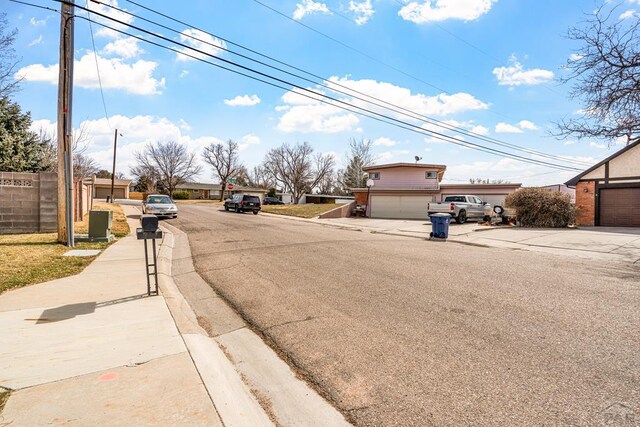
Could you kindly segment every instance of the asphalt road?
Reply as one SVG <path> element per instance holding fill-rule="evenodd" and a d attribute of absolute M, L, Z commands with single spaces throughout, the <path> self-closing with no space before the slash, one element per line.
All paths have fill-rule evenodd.
<path fill-rule="evenodd" d="M 168 221 L 188 233 L 196 269 L 207 282 L 241 312 L 244 318 L 273 340 L 276 346 L 358 426 L 492 425 L 600 425 L 622 412 L 640 422 L 640 287 L 638 267 L 601 264 L 537 253 L 477 247 L 351 231 L 269 216 L 224 212 L 217 207 L 182 205 L 178 219 Z"/>

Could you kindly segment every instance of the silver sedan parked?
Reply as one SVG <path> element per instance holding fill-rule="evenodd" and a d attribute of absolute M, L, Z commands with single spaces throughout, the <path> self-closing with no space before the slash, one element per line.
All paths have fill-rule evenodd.
<path fill-rule="evenodd" d="M 145 201 L 143 201 L 142 208 L 143 214 L 153 214 L 157 216 L 165 216 L 169 217 L 176 218 L 178 212 L 177 207 L 173 201 L 169 196 L 165 195 L 153 194 L 155 195 L 148 195 Z"/>

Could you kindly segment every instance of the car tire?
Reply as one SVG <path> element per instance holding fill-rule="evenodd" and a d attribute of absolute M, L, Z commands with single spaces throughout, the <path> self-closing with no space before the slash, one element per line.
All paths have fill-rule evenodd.
<path fill-rule="evenodd" d="M 242 210 L 237 204 L 235 209 L 236 213 L 242 213 Z"/>
<path fill-rule="evenodd" d="M 224 206 L 224 210 L 227 211 L 229 211 L 229 207 L 225 204 Z"/>
<path fill-rule="evenodd" d="M 255 215 L 257 215 L 259 211 L 258 210 L 254 210 L 253 213 Z"/>
<path fill-rule="evenodd" d="M 456 218 L 456 222 L 459 224 L 461 224 L 465 223 L 467 219 L 467 215 L 465 210 L 461 210 Z"/>
<path fill-rule="evenodd" d="M 177 217 L 177 215 L 173 215 L 173 217 L 171 218 L 176 219 Z"/>

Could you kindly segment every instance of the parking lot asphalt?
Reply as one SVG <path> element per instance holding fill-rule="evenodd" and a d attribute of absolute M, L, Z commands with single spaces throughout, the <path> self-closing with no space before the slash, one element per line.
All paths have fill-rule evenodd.
<path fill-rule="evenodd" d="M 539 253 L 460 245 L 347 230 L 264 215 L 236 214 L 205 206 L 184 206 L 178 219 L 168 221 L 188 234 L 197 272 L 225 299 L 307 379 L 357 425 L 595 425 L 605 421 L 609 408 L 623 408 L 640 415 L 640 341 L 637 326 L 640 322 L 640 287 L 637 268 L 623 263 L 610 263 Z"/>

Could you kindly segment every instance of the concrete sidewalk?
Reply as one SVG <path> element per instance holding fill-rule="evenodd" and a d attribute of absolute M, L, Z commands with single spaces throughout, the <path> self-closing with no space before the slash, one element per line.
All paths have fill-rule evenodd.
<path fill-rule="evenodd" d="M 458 243 L 517 250 L 528 250 L 566 256 L 572 256 L 602 261 L 609 261 L 640 264 L 640 228 L 593 227 L 576 229 L 536 229 L 502 226 L 485 226 L 474 223 L 458 224 L 452 223 L 449 228 L 449 241 Z M 340 218 L 338 219 L 312 219 L 318 223 L 343 228 L 386 234 L 418 238 L 428 238 L 432 226 L 428 220 L 403 220 L 356 218 Z"/>
<path fill-rule="evenodd" d="M 159 255 L 160 296 L 147 297 L 143 244 L 132 233 L 108 248 L 80 274 L 8 292 L 0 297 L 0 387 L 13 390 L 0 419 L 0 425 L 146 425 L 267 426 L 282 423 L 263 407 L 219 345 L 198 324 L 197 318 L 176 287 L 171 276 L 172 234 L 166 233 Z M 132 231 L 138 226 L 137 208 L 124 206 Z M 344 423 L 342 416 L 324 401 L 323 409 L 335 415 L 336 425 Z M 322 425 L 313 417 L 303 424 Z M 267 370 L 277 364 L 261 366 Z M 286 403 L 295 406 L 295 398 Z"/>

